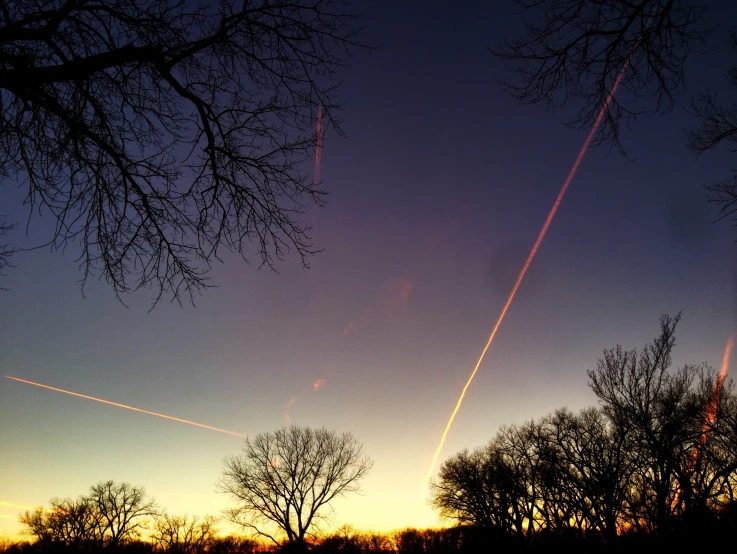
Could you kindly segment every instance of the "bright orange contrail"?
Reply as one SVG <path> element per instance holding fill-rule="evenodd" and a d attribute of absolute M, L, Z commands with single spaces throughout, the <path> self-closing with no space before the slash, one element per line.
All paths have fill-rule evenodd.
<path fill-rule="evenodd" d="M 5 377 L 16 381 L 71 395 L 122 408 L 163 418 L 207 429 L 241 437 L 248 438 L 248 435 L 243 434 L 179 418 L 147 410 L 90 396 L 46 385 L 19 378 L 6 375 Z"/>
<path fill-rule="evenodd" d="M 701 451 L 704 447 L 707 439 L 707 435 L 716 417 L 723 385 L 726 378 L 732 347 L 733 349 L 735 335 L 731 335 L 727 341 L 720 373 L 717 379 L 711 399 L 707 407 L 707 412 L 703 429 L 698 442 L 693 451 L 691 458 L 687 467 L 686 474 L 689 475 L 693 472 L 698 461 Z M 678 487 L 671 503 L 671 511 L 679 504 L 683 492 L 680 486 Z"/>
<path fill-rule="evenodd" d="M 706 443 L 707 434 L 714 422 L 718 410 L 721 393 L 728 369 L 731 352 L 734 342 L 735 335 L 731 335 L 727 341 L 723 358 L 721 369 L 715 385 L 711 400 L 708 405 L 707 412 L 703 429 L 699 442 L 694 449 L 691 460 L 688 467 L 688 474 L 694 469 L 701 451 Z"/>
<path fill-rule="evenodd" d="M 425 481 L 429 481 L 445 441 L 446 437 L 468 389 L 478 370 L 497 332 L 538 249 L 548 230 L 566 192 L 575 175 L 593 137 L 597 131 L 600 124 L 627 68 L 631 58 L 631 54 L 623 66 L 597 117 L 572 166 L 549 213 L 523 266 L 482 352 L 470 376 L 462 390 L 461 394 L 446 426 L 427 473 Z"/>

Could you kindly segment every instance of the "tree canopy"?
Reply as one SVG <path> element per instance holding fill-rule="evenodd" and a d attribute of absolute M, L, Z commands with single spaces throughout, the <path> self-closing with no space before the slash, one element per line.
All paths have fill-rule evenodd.
<path fill-rule="evenodd" d="M 737 399 L 731 382 L 726 383 L 705 365 L 688 365 L 671 369 L 671 356 L 679 317 L 662 316 L 660 334 L 641 350 L 607 349 L 595 368 L 589 371 L 590 385 L 601 405 L 575 413 L 563 408 L 541 419 L 502 428 L 486 446 L 453 455 L 442 464 L 437 481 L 432 484 L 432 502 L 441 515 L 460 524 L 488 530 L 493 536 L 527 542 L 542 533 L 614 543 L 619 537 L 630 534 L 669 539 L 679 532 L 690 540 L 700 536 L 700 530 L 730 514 L 737 502 L 737 434 L 735 425 Z"/>
<path fill-rule="evenodd" d="M 331 502 L 337 498 L 360 490 L 360 483 L 372 466 L 371 460 L 364 454 L 362 446 L 352 434 L 320 429 L 303 428 L 293 425 L 270 433 L 263 433 L 246 440 L 242 455 L 227 458 L 218 489 L 235 501 L 236 505 L 227 512 L 229 520 L 268 538 L 276 544 L 281 544 L 281 534 L 292 548 L 303 549 L 312 530 L 327 518 Z"/>
<path fill-rule="evenodd" d="M 27 512 L 20 516 L 20 522 L 26 526 L 26 532 L 35 538 L 42 546 L 50 548 L 64 547 L 74 551 L 98 551 L 104 548 L 114 549 L 138 539 L 148 519 L 157 513 L 156 503 L 147 497 L 144 488 L 125 483 L 116 483 L 111 480 L 93 485 L 87 495 L 80 496 L 77 500 L 52 498 L 50 510 L 39 509 Z"/>
<path fill-rule="evenodd" d="M 627 149 L 621 140 L 620 129 L 632 124 L 637 117 L 668 113 L 673 110 L 686 82 L 687 60 L 695 54 L 704 54 L 726 45 L 713 40 L 717 21 L 709 21 L 707 6 L 687 0 L 635 0 L 514 0 L 522 8 L 525 26 L 524 34 L 492 49 L 495 55 L 509 62 L 510 76 L 500 80 L 519 102 L 549 107 L 572 106 L 574 114 L 569 120 L 570 125 L 589 128 L 593 125 L 622 72 L 617 95 L 613 95 L 592 144 L 607 144 L 626 155 Z M 693 128 L 687 133 L 687 145 L 698 154 L 737 141 L 737 64 L 727 74 L 721 97 L 715 90 L 704 90 L 694 98 L 686 110 L 696 117 Z M 719 207 L 721 217 L 730 218 L 737 224 L 737 175 L 706 183 L 707 199 Z M 731 45 L 737 55 L 737 36 L 733 31 Z"/>
<path fill-rule="evenodd" d="M 109 283 L 118 297 L 139 288 L 152 288 L 155 303 L 165 296 L 181 301 L 208 287 L 207 272 L 226 250 L 271 267 L 291 250 L 307 265 L 314 250 L 308 227 L 299 217 L 307 205 L 323 205 L 323 194 L 303 166 L 315 146 L 317 110 L 338 131 L 335 73 L 359 44 L 354 17 L 340 0 L 321 0 L 237 2 L 229 0 L 195 3 L 185 0 L 96 2 L 89 0 L 11 0 L 0 2 L 0 177 L 19 179 L 26 191 L 25 202 L 30 215 L 52 218 L 55 228 L 47 244 L 59 249 L 75 243 L 85 280 L 95 275 Z M 17 249 L 11 245 L 0 245 L 0 272 Z M 0 235 L 11 224 L 0 222 Z"/>

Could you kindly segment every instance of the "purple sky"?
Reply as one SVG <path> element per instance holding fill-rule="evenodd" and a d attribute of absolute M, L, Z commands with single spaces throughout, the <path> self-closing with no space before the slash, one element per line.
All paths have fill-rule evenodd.
<path fill-rule="evenodd" d="M 308 273 L 290 258 L 277 274 L 228 258 L 211 273 L 215 288 L 197 300 L 197 307 L 162 304 L 151 313 L 146 292 L 129 297 L 125 309 L 103 283 L 91 282 L 82 298 L 74 252 L 37 251 L 18 256 L 0 294 L 0 373 L 248 434 L 275 430 L 288 422 L 353 431 L 376 463 L 364 484 L 365 495 L 337 502 L 334 523 L 378 530 L 438 524 L 423 495 L 423 479 L 451 410 L 484 345 L 519 270 L 587 133 L 564 127 L 565 113 L 518 105 L 494 81 L 509 76 L 487 49 L 520 31 L 519 18 L 505 2 L 414 4 L 383 1 L 358 3 L 367 42 L 383 46 L 369 55 L 360 53 L 341 75 L 345 140 L 328 131 L 322 155 L 322 180 L 330 194 L 328 206 L 317 213 L 319 255 Z M 448 436 L 441 460 L 463 448 L 484 444 L 501 426 L 539 417 L 563 405 L 575 410 L 596 403 L 585 378 L 605 347 L 639 348 L 657 334 L 660 314 L 682 311 L 674 362 L 719 365 L 727 337 L 735 331 L 736 232 L 728 223 L 712 224 L 716 211 L 706 203 L 702 183 L 728 175 L 731 153 L 719 150 L 698 158 L 686 148 L 683 130 L 696 124 L 682 109 L 692 95 L 707 87 L 727 93 L 724 74 L 735 58 L 727 43 L 729 27 L 723 24 L 714 34 L 714 53 L 688 62 L 688 88 L 670 116 L 641 120 L 622 136 L 634 162 L 600 148 L 588 152 Z M 242 439 L 0 379 L 0 533 L 15 533 L 17 510 L 1 502 L 38 506 L 53 497 L 77 496 L 102 479 L 142 484 L 171 513 L 218 514 L 229 503 L 213 491 L 225 456 L 238 453 Z M 10 220 L 26 221 L 10 181 L 0 195 Z M 712 2 L 711 21 L 734 21 L 737 9 Z M 50 220 L 36 219 L 29 240 L 42 240 Z"/>

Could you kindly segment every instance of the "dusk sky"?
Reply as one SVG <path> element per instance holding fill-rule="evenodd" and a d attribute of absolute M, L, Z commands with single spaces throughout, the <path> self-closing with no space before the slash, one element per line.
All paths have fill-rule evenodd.
<path fill-rule="evenodd" d="M 323 149 L 321 174 L 329 204 L 315 214 L 318 254 L 308 272 L 290 257 L 273 272 L 228 255 L 210 274 L 215 287 L 196 299 L 196 306 L 162 303 L 149 313 L 151 295 L 146 290 L 125 298 L 125 308 L 106 284 L 91 280 L 81 295 L 74 247 L 63 253 L 43 249 L 18 255 L 0 285 L 10 290 L 0 293 L 0 373 L 250 435 L 272 431 L 290 423 L 353 432 L 375 463 L 359 495 L 336 502 L 333 523 L 377 530 L 440 524 L 423 493 L 423 480 L 451 411 L 487 339 L 519 271 L 587 134 L 563 125 L 571 111 L 519 105 L 496 81 L 510 78 L 507 68 L 487 50 L 524 32 L 512 2 L 352 2 L 366 28 L 362 38 L 380 49 L 359 53 L 341 74 L 340 115 L 347 139 L 328 129 Z M 684 110 L 693 95 L 709 87 L 729 98 L 725 76 L 737 56 L 728 43 L 730 27 L 723 23 L 712 34 L 713 53 L 688 59 L 687 87 L 671 115 L 640 119 L 621 136 L 632 160 L 600 147 L 589 150 L 456 418 L 439 459 L 486 443 L 501 426 L 539 417 L 566 405 L 573 411 L 597 403 L 585 376 L 607 347 L 640 348 L 657 334 L 660 314 L 681 312 L 674 363 L 720 364 L 726 340 L 737 328 L 737 229 L 716 220 L 716 208 L 706 202 L 703 183 L 728 176 L 735 156 L 725 148 L 696 157 L 686 146 L 685 129 L 698 125 Z M 219 515 L 230 501 L 214 490 L 226 456 L 240 453 L 242 438 L 101 404 L 0 377 L 0 534 L 17 534 L 19 509 L 2 503 L 40 506 L 53 497 L 76 497 L 103 479 L 140 485 L 170 513 Z M 21 191 L 8 179 L 0 193 L 0 212 L 19 224 L 15 238 L 22 245 L 38 244 L 49 237 L 52 219 L 33 217 L 27 238 Z M 737 20 L 735 3 L 712 1 L 708 17 L 714 23 Z"/>

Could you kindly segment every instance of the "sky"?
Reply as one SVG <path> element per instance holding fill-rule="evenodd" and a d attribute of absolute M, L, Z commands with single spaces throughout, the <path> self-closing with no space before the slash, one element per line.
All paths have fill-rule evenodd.
<path fill-rule="evenodd" d="M 380 531 L 441 523 L 427 503 L 423 480 L 450 414 L 587 132 L 564 126 L 566 112 L 519 105 L 496 83 L 510 73 L 487 49 L 523 32 L 511 2 L 425 2 L 422 7 L 381 0 L 354 3 L 365 27 L 364 40 L 382 48 L 358 54 L 340 75 L 345 139 L 328 130 L 322 152 L 321 175 L 329 204 L 315 213 L 319 253 L 308 272 L 290 257 L 274 273 L 226 256 L 210 275 L 217 287 L 196 298 L 196 306 L 162 303 L 149 313 L 150 295 L 145 291 L 126 298 L 125 308 L 104 283 L 89 282 L 82 296 L 74 252 L 39 250 L 19 255 L 1 285 L 10 290 L 0 293 L 0 373 L 249 435 L 273 431 L 290 423 L 353 432 L 375 463 L 360 494 L 334 503 L 333 523 Z M 688 60 L 686 89 L 671 115 L 640 119 L 622 137 L 632 160 L 600 147 L 588 151 L 449 432 L 439 460 L 486 443 L 502 425 L 519 424 L 565 406 L 574 411 L 597 403 L 585 376 L 607 347 L 640 348 L 657 334 L 659 315 L 682 313 L 673 365 L 704 362 L 718 368 L 727 338 L 737 330 L 737 231 L 726 222 L 714 223 L 716 208 L 706 202 L 702 184 L 729 175 L 731 154 L 724 148 L 698 157 L 686 148 L 684 130 L 697 123 L 683 111 L 691 97 L 706 88 L 727 93 L 725 75 L 735 58 L 727 43 L 729 27 L 721 24 L 714 33 L 714 52 Z M 218 514 L 231 503 L 214 489 L 226 456 L 239 454 L 244 439 L 0 378 L 0 535 L 18 533 L 17 507 L 43 505 L 53 497 L 77 497 L 99 481 L 111 479 L 139 485 L 172 514 Z M 10 182 L 2 189 L 3 213 L 21 223 L 27 217 Z M 735 21 L 737 7 L 713 1 L 708 15 L 713 22 Z M 51 221 L 35 218 L 27 240 L 41 242 Z"/>

